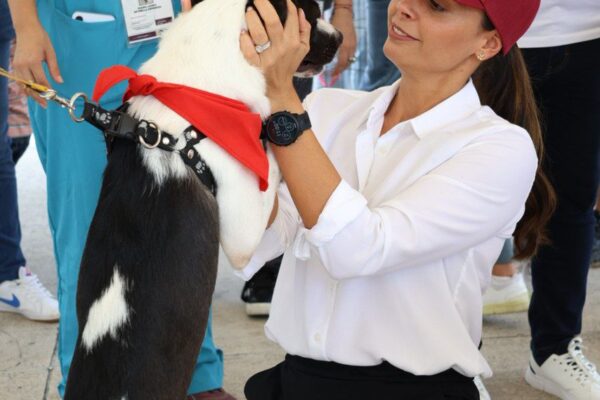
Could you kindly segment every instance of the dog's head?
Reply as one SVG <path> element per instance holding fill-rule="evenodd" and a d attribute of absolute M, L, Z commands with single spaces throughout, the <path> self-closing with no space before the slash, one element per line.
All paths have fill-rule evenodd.
<path fill-rule="evenodd" d="M 324 68 L 322 67 L 332 61 L 343 39 L 342 34 L 330 24 L 322 19 L 320 9 L 315 0 L 293 0 L 294 4 L 303 10 L 307 20 L 311 26 L 310 50 L 302 62 L 297 72 L 297 76 L 308 77 L 318 74 Z M 270 0 L 281 20 L 284 24 L 287 17 L 287 0 Z M 192 7 L 204 0 L 191 0 Z M 253 6 L 255 0 L 248 0 L 247 7 Z"/>

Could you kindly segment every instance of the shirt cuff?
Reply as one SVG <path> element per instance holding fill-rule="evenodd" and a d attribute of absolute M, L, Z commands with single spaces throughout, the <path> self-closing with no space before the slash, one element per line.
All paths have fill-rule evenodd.
<path fill-rule="evenodd" d="M 367 201 L 361 193 L 351 187 L 346 181 L 342 180 L 336 188 L 328 200 L 315 225 L 309 230 L 301 228 L 301 231 L 294 245 L 296 257 L 306 260 L 310 255 L 310 250 L 307 245 L 309 243 L 317 247 L 321 246 L 330 241 L 349 224 L 357 218 L 367 205 Z"/>

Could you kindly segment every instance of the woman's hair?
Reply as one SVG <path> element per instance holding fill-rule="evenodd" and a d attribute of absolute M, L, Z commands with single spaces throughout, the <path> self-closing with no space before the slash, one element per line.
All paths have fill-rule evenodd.
<path fill-rule="evenodd" d="M 533 256 L 541 244 L 549 243 L 544 229 L 556 206 L 556 197 L 549 180 L 542 169 L 543 161 L 543 145 L 541 123 L 528 71 L 520 49 L 516 45 L 504 56 L 500 53 L 494 57 L 482 63 L 473 76 L 474 83 L 482 103 L 492 108 L 498 115 L 512 123 L 521 126 L 529 132 L 537 153 L 539 162 L 533 187 L 526 202 L 525 213 L 517 225 L 514 233 L 515 259 L 523 259 Z M 494 26 L 486 15 L 483 22 L 483 28 L 487 30 L 493 30 Z"/>

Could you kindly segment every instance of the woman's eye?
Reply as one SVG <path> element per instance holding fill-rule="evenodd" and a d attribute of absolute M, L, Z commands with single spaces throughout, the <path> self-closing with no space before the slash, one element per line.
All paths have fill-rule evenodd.
<path fill-rule="evenodd" d="M 439 3 L 434 0 L 429 0 L 430 5 L 433 10 L 441 12 L 441 11 L 445 11 L 445 8 L 440 5 Z"/>

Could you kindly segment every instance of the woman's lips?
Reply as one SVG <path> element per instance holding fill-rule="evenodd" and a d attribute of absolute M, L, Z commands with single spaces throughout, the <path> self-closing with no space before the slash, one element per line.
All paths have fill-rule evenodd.
<path fill-rule="evenodd" d="M 410 35 L 394 24 L 391 24 L 390 27 L 389 31 L 389 35 L 393 38 L 398 40 L 411 41 L 417 40 L 417 39 Z"/>

